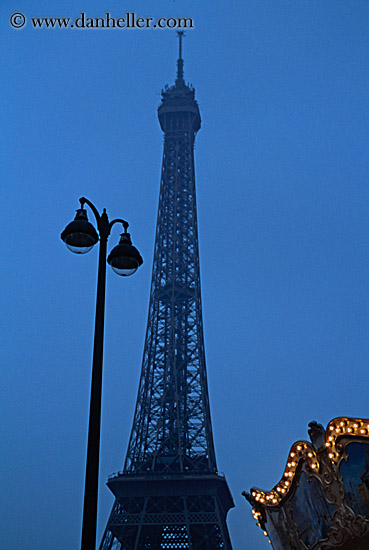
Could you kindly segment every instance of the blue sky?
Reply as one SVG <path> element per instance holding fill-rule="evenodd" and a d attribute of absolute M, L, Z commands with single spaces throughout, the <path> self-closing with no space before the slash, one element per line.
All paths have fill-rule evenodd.
<path fill-rule="evenodd" d="M 177 42 L 174 31 L 154 29 L 122 30 L 33 29 L 29 21 L 19 31 L 9 25 L 9 16 L 18 11 L 29 17 L 78 17 L 83 10 L 90 17 L 123 16 L 128 10 L 149 17 L 193 17 L 194 27 L 184 39 L 185 79 L 195 86 L 203 123 L 196 142 L 196 171 L 205 341 L 211 406 L 218 466 L 226 474 L 236 505 L 228 521 L 234 549 L 264 550 L 270 546 L 256 526 L 241 491 L 255 485 L 267 490 L 280 480 L 291 443 L 306 436 L 307 423 L 314 418 L 324 424 L 337 415 L 368 417 L 368 222 L 369 6 L 365 0 L 258 0 L 203 3 L 162 0 L 156 2 L 72 1 L 3 0 L 1 7 L 2 45 L 1 139 L 2 185 L 2 332 L 3 365 L 1 390 L 1 542 L 6 550 L 67 549 L 79 548 L 96 285 L 97 249 L 82 258 L 68 253 L 59 238 L 60 232 L 73 216 L 80 196 L 86 196 L 111 216 L 128 219 L 134 243 L 146 261 L 134 277 L 124 280 L 109 271 L 107 281 L 106 322 L 99 515 L 99 539 L 114 501 L 105 484 L 108 475 L 122 468 L 135 405 L 147 315 L 163 140 L 156 115 L 163 85 L 174 83 Z M 118 241 L 118 228 L 110 238 L 110 248 Z"/>

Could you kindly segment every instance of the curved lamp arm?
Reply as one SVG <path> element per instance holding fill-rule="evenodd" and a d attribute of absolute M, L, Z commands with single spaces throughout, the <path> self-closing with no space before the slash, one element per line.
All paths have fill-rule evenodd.
<path fill-rule="evenodd" d="M 99 226 L 100 221 L 101 217 L 97 209 L 93 204 L 93 203 L 86 198 L 84 197 L 82 197 L 78 199 L 80 200 L 79 201 L 82 209 L 84 206 L 84 204 L 87 204 L 91 209 L 94 214 L 95 217 L 98 225 Z M 105 213 L 105 208 L 104 211 Z"/>
<path fill-rule="evenodd" d="M 122 219 L 119 218 L 112 220 L 109 225 L 111 229 L 115 223 L 122 223 L 122 224 L 124 228 L 126 234 L 129 226 L 129 223 Z"/>
<path fill-rule="evenodd" d="M 92 211 L 95 217 L 99 233 L 101 238 L 105 238 L 107 239 L 110 234 L 112 228 L 115 223 L 122 223 L 122 224 L 126 233 L 129 226 L 129 223 L 125 220 L 119 218 L 112 220 L 109 224 L 108 216 L 104 207 L 102 215 L 100 215 L 97 209 L 91 201 L 85 197 L 81 197 L 79 200 L 82 209 L 84 207 L 84 203 L 88 205 Z"/>
<path fill-rule="evenodd" d="M 91 201 L 85 197 L 81 197 L 79 200 L 82 209 L 84 207 L 84 203 L 88 205 L 92 211 L 95 217 L 100 237 L 100 240 L 107 240 L 109 235 L 110 235 L 111 225 L 109 222 L 108 216 L 104 207 L 102 215 L 100 215 L 97 209 Z"/>

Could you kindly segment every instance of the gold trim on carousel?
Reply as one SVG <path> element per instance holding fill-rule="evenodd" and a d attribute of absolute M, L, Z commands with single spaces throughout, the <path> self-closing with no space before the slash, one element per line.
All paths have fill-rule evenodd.
<path fill-rule="evenodd" d="M 317 455 L 313 446 L 309 442 L 303 441 L 298 441 L 291 446 L 288 459 L 283 476 L 279 483 L 270 491 L 266 492 L 256 489 L 251 489 L 251 494 L 255 501 L 264 505 L 265 506 L 277 506 L 290 490 L 296 471 L 300 461 L 305 461 L 308 467 L 310 467 L 312 471 L 319 471 L 319 463 Z M 254 519 L 259 520 L 259 513 L 255 510 L 253 510 Z"/>
<path fill-rule="evenodd" d="M 330 421 L 327 427 L 325 437 L 325 445 L 328 450 L 328 455 L 333 463 L 337 464 L 339 460 L 339 453 L 336 447 L 337 438 L 344 436 L 369 438 L 369 420 L 365 419 L 356 419 L 343 417 L 341 418 L 336 418 Z"/>
<path fill-rule="evenodd" d="M 261 527 L 270 544 L 271 543 L 266 530 L 263 518 L 262 509 L 259 504 L 269 507 L 278 506 L 282 500 L 286 497 L 292 486 L 295 475 L 300 462 L 304 462 L 312 473 L 318 473 L 320 468 L 320 463 L 315 449 L 312 444 L 306 441 L 298 441 L 292 445 L 282 479 L 271 491 L 266 492 L 253 488 L 250 493 L 254 500 L 254 507 L 252 513 L 257 526 Z M 325 446 L 330 460 L 336 467 L 342 455 L 342 450 L 336 442 L 338 438 L 344 437 L 352 437 L 369 438 L 369 420 L 340 417 L 330 421 L 325 432 Z"/>

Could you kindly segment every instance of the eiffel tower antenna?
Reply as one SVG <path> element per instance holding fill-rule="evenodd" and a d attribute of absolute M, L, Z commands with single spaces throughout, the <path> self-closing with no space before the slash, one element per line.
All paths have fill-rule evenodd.
<path fill-rule="evenodd" d="M 176 84 L 183 84 L 184 86 L 184 77 L 183 68 L 184 62 L 182 56 L 182 39 L 184 35 L 184 31 L 177 31 L 177 34 L 179 38 L 179 54 L 177 62 L 177 75 Z"/>

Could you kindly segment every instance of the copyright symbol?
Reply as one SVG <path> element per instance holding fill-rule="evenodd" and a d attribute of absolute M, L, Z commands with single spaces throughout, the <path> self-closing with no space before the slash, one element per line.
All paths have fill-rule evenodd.
<path fill-rule="evenodd" d="M 10 17 L 10 24 L 15 28 L 21 28 L 25 25 L 26 21 L 26 20 L 25 16 L 21 13 L 13 13 Z"/>

